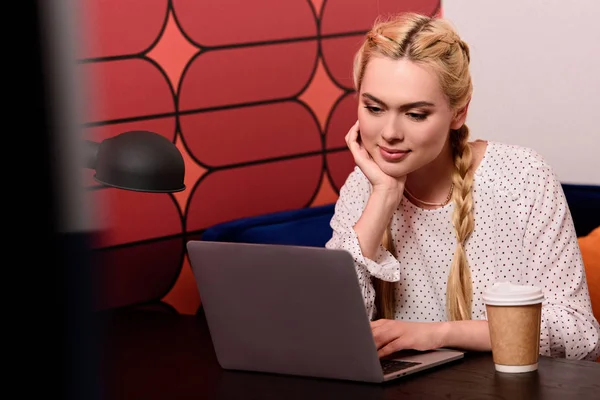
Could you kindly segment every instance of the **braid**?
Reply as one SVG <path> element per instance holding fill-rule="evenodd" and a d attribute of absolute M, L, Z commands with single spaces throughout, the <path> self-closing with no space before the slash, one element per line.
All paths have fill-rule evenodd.
<path fill-rule="evenodd" d="M 394 283 L 378 279 L 379 278 L 373 278 L 373 282 L 375 293 L 375 305 L 377 312 L 377 318 L 391 319 L 395 319 L 395 300 Z M 392 239 L 390 226 L 389 225 L 383 235 L 382 242 L 383 247 L 391 253 L 395 255 L 395 247 Z"/>
<path fill-rule="evenodd" d="M 452 221 L 456 231 L 457 245 L 449 273 L 447 287 L 447 308 L 449 320 L 466 320 L 471 319 L 472 299 L 472 286 L 471 275 L 465 250 L 465 243 L 474 228 L 473 199 L 472 195 L 473 177 L 471 166 L 472 156 L 470 147 L 468 143 L 469 131 L 465 124 L 459 130 L 452 132 L 451 137 L 455 168 L 452 179 L 454 184 L 453 200 L 455 204 Z"/>

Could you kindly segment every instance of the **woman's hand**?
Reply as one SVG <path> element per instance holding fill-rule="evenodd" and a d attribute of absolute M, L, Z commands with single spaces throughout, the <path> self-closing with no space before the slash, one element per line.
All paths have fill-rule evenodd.
<path fill-rule="evenodd" d="M 356 164 L 368 179 L 372 187 L 372 191 L 361 216 L 353 228 L 357 236 L 362 255 L 366 258 L 373 260 L 376 255 L 387 227 L 390 223 L 392 217 L 402 199 L 406 177 L 396 178 L 384 173 L 361 143 L 359 129 L 359 122 L 357 121 L 345 137 L 347 145 L 353 156 Z"/>
<path fill-rule="evenodd" d="M 376 163 L 362 144 L 359 138 L 359 122 L 357 121 L 349 131 L 345 137 L 346 143 L 352 154 L 356 164 L 370 181 L 374 191 L 381 191 L 387 193 L 395 193 L 398 197 L 398 201 L 401 199 L 404 188 L 404 184 L 406 180 L 406 176 L 399 178 L 395 178 L 384 173 Z"/>
<path fill-rule="evenodd" d="M 380 358 L 401 350 L 417 350 L 421 351 L 438 349 L 443 347 L 454 348 L 469 351 L 491 351 L 491 345 L 488 322 L 484 320 L 472 320 L 441 322 L 408 322 L 395 320 L 379 319 L 371 323 L 371 328 Z"/>
<path fill-rule="evenodd" d="M 409 322 L 385 319 L 379 319 L 371 323 L 372 332 L 380 358 L 401 350 L 417 350 L 421 351 L 437 349 L 444 346 L 445 339 L 444 339 L 447 329 L 447 325 L 443 322 Z"/>

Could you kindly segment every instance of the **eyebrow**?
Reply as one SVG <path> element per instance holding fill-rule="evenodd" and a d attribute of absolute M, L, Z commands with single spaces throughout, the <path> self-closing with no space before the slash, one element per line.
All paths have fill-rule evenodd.
<path fill-rule="evenodd" d="M 401 111 L 405 111 L 411 109 L 421 107 L 435 107 L 435 104 L 425 101 L 416 101 L 418 102 L 413 102 L 405 104 L 399 107 Z M 364 93 L 363 92 L 362 97 L 366 98 L 380 105 L 385 106 L 387 105 L 383 102 L 383 101 L 372 95 L 368 93 Z"/>

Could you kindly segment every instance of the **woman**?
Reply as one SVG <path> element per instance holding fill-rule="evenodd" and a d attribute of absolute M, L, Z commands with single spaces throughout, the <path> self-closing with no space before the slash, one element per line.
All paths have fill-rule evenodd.
<path fill-rule="evenodd" d="M 549 165 L 534 150 L 490 141 L 469 141 L 469 131 L 465 123 L 472 90 L 469 49 L 447 21 L 414 14 L 406 14 L 375 24 L 355 57 L 354 80 L 359 102 L 358 120 L 345 137 L 357 165 L 341 189 L 332 221 L 333 235 L 325 247 L 346 249 L 353 255 L 375 341 L 381 357 L 402 349 L 424 350 L 446 347 L 488 352 L 491 347 L 482 294 L 487 287 L 499 280 L 538 286 L 544 290 L 540 344 L 540 355 L 595 360 L 600 355 L 599 326 L 593 315 L 577 238 L 561 186 Z"/>

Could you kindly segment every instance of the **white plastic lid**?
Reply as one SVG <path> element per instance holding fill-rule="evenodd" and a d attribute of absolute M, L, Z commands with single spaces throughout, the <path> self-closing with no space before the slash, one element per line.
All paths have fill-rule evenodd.
<path fill-rule="evenodd" d="M 506 306 L 511 306 L 537 304 L 542 302 L 544 298 L 543 292 L 539 287 L 527 285 L 518 285 L 507 282 L 496 282 L 483 293 L 483 302 L 489 305 Z"/>

